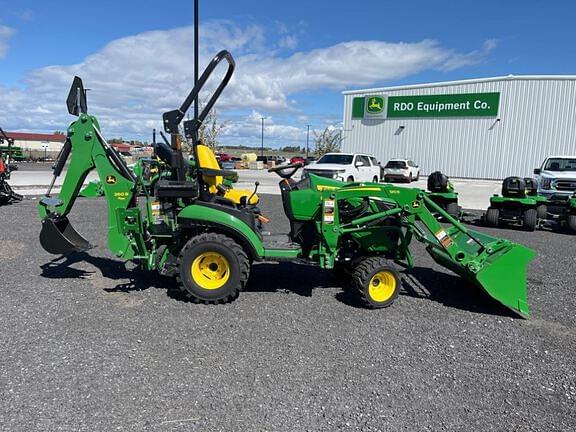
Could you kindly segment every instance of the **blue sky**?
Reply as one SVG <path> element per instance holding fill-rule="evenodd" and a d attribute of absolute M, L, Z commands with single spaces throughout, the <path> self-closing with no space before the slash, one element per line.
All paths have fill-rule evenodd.
<path fill-rule="evenodd" d="M 238 61 L 237 77 L 219 105 L 219 117 L 228 123 L 221 140 L 226 143 L 259 144 L 259 117 L 266 117 L 268 145 L 302 144 L 307 123 L 317 129 L 340 123 L 342 115 L 342 89 L 459 79 L 510 74 L 574 74 L 576 60 L 574 56 L 576 1 L 477 2 L 465 1 L 398 1 L 368 0 L 360 2 L 328 1 L 202 0 L 201 5 L 203 63 L 219 49 L 229 48 Z M 10 130 L 62 130 L 70 120 L 65 111 L 63 102 L 71 77 L 79 73 L 94 92 L 90 96 L 92 113 L 99 116 L 104 130 L 109 136 L 146 137 L 149 129 L 158 125 L 162 110 L 176 107 L 190 86 L 192 45 L 191 31 L 192 1 L 100 1 L 96 3 L 64 1 L 0 0 L 0 98 L 5 108 L 0 110 L 0 126 Z"/>

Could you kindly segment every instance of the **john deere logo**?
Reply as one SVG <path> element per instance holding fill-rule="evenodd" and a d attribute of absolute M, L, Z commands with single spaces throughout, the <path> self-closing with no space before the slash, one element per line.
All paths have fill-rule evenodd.
<path fill-rule="evenodd" d="M 373 96 L 368 98 L 368 101 L 366 106 L 366 110 L 368 114 L 370 114 L 374 115 L 383 113 L 385 104 L 385 101 L 383 97 L 379 96 Z"/>
<path fill-rule="evenodd" d="M 115 176 L 113 175 L 108 175 L 106 178 L 106 183 L 111 185 L 116 184 L 117 180 Z"/>

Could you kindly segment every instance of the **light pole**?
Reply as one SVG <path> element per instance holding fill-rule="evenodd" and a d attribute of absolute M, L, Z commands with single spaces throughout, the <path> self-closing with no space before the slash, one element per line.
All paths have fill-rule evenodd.
<path fill-rule="evenodd" d="M 261 117 L 261 125 L 262 123 L 261 130 L 261 155 L 263 158 L 264 154 L 264 122 L 265 118 L 263 117 Z"/>
<path fill-rule="evenodd" d="M 306 147 L 306 159 L 308 159 L 309 151 L 309 139 L 310 129 L 310 125 L 307 125 L 307 130 Z"/>

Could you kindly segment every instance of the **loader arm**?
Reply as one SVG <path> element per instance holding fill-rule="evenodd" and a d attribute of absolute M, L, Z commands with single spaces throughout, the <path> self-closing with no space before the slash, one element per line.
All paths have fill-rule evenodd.
<path fill-rule="evenodd" d="M 402 227 L 406 230 L 405 243 L 401 248 L 407 252 L 405 258 L 410 266 L 412 258 L 408 251 L 408 244 L 412 237 L 426 245 L 427 251 L 437 263 L 479 286 L 493 298 L 508 308 L 525 317 L 529 316 L 526 288 L 526 273 L 528 264 L 535 256 L 534 251 L 523 246 L 504 239 L 499 239 L 467 228 L 455 219 L 428 197 L 424 191 L 411 188 L 402 188 L 391 185 L 368 184 L 362 185 L 355 184 L 337 189 L 335 193 L 325 192 L 324 200 L 348 200 L 362 198 L 370 198 L 384 201 L 390 204 L 389 209 L 360 217 L 342 226 L 338 230 L 340 234 L 364 230 L 392 216 L 399 216 Z M 330 248 L 337 247 L 338 234 L 331 230 L 325 230 L 326 240 Z M 338 212 L 338 204 L 334 207 Z"/>
<path fill-rule="evenodd" d="M 144 253 L 142 239 L 137 237 L 143 233 L 140 211 L 136 206 L 136 178 L 121 158 L 107 143 L 100 132 L 99 125 L 95 117 L 82 113 L 77 120 L 68 128 L 68 139 L 59 157 L 54 171 L 55 177 L 61 174 L 64 165 L 70 156 L 70 161 L 61 190 L 57 198 L 50 197 L 50 188 L 45 198 L 40 200 L 39 207 L 40 216 L 43 220 L 43 227 L 41 235 L 41 243 L 48 252 L 62 254 L 85 250 L 91 247 L 72 227 L 67 218 L 78 196 L 86 178 L 92 170 L 96 170 L 103 187 L 108 208 L 107 222 L 108 228 L 108 246 L 113 253 L 126 259 L 132 259 L 135 255 Z M 125 229 L 128 222 L 138 226 L 132 231 Z"/>

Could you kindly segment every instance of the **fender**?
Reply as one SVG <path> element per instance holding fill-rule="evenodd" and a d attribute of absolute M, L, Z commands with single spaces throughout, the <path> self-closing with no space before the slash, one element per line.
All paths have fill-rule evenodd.
<path fill-rule="evenodd" d="M 264 255 L 264 249 L 261 238 L 247 223 L 232 213 L 238 211 L 230 207 L 230 212 L 223 211 L 220 207 L 227 208 L 224 206 L 218 206 L 218 209 L 207 206 L 203 203 L 201 204 L 193 204 L 186 207 L 180 211 L 177 218 L 178 224 L 184 226 L 195 225 L 199 224 L 220 227 L 224 230 L 240 237 L 250 249 L 255 259 L 261 259 Z"/>

